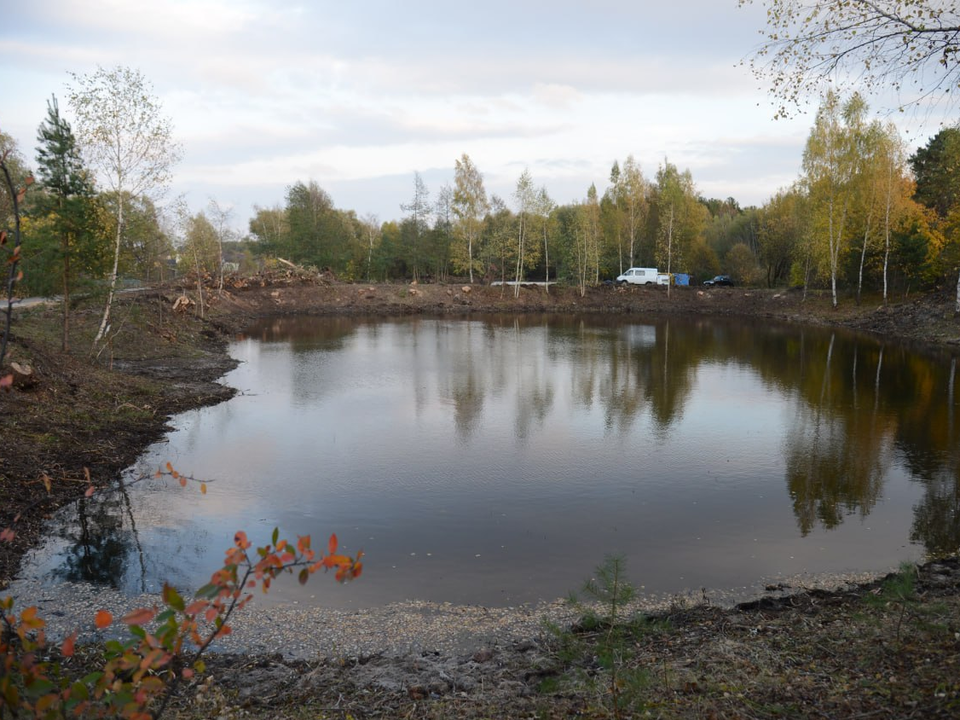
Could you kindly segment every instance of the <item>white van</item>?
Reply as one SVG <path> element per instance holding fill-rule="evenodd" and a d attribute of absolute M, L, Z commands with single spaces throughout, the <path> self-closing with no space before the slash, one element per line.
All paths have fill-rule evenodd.
<path fill-rule="evenodd" d="M 616 278 L 616 283 L 625 283 L 642 285 L 645 284 L 657 284 L 658 270 L 655 268 L 631 268 Z"/>

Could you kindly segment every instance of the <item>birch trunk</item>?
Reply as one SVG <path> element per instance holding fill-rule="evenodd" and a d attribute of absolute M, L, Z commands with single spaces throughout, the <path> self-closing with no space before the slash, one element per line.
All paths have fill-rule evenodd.
<path fill-rule="evenodd" d="M 117 226 L 114 253 L 114 258 L 107 298 L 102 319 L 93 343 L 95 351 L 97 346 L 106 335 L 109 330 L 110 317 L 118 276 L 119 259 L 124 219 L 124 205 L 122 191 L 117 194 L 118 205 Z M 122 183 L 117 185 L 122 187 Z"/>

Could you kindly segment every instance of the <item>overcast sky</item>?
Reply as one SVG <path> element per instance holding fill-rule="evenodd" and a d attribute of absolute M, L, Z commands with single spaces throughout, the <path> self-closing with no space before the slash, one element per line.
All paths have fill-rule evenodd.
<path fill-rule="evenodd" d="M 254 205 L 281 204 L 289 184 L 314 179 L 331 195 L 337 207 L 386 220 L 404 217 L 400 205 L 413 198 L 414 172 L 420 172 L 434 199 L 443 183 L 452 183 L 454 162 L 466 152 L 483 174 L 487 190 L 511 202 L 515 182 L 525 168 L 560 204 L 582 199 L 592 182 L 603 192 L 613 162 L 632 154 L 650 179 L 664 159 L 691 172 L 701 195 L 736 199 L 743 205 L 760 204 L 796 178 L 812 115 L 773 122 L 773 108 L 759 84 L 739 62 L 755 50 L 764 19 L 763 5 L 738 8 L 736 0 L 592 0 L 585 2 L 526 0 L 472 2 L 266 0 L 0 0 L 0 129 L 14 137 L 31 166 L 35 164 L 36 132 L 51 94 L 57 94 L 63 114 L 72 118 L 65 96 L 69 72 L 83 74 L 122 64 L 139 69 L 150 81 L 185 150 L 167 199 L 183 194 L 195 212 L 211 198 L 234 209 L 234 226 L 245 230 Z"/>

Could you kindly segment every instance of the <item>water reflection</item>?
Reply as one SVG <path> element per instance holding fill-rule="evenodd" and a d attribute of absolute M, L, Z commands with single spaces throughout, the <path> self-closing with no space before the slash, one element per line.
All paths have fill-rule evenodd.
<path fill-rule="evenodd" d="M 144 467 L 171 459 L 182 471 L 218 479 L 202 503 L 151 485 L 82 505 L 79 519 L 62 521 L 58 546 L 39 553 L 33 573 L 73 580 L 82 578 L 138 591 L 170 577 L 188 586 L 202 584 L 237 527 L 266 533 L 279 524 L 291 535 L 335 527 L 348 546 L 366 548 L 369 572 L 351 591 L 352 603 L 373 604 L 410 597 L 495 604 L 556 597 L 576 586 L 606 552 L 625 552 L 649 591 L 735 584 L 778 573 L 882 569 L 908 557 L 957 551 L 960 542 L 960 422 L 957 417 L 956 358 L 943 353 L 921 354 L 878 339 L 829 330 L 704 319 L 510 316 L 469 319 L 278 318 L 257 324 L 232 347 L 243 363 L 228 380 L 246 393 L 223 405 L 182 416 L 168 442 L 147 453 Z"/>

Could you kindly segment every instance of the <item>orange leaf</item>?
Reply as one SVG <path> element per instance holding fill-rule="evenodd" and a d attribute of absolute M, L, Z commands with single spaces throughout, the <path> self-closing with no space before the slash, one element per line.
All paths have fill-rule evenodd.
<path fill-rule="evenodd" d="M 189 668 L 184 668 L 181 672 L 182 677 L 185 679 L 191 679 L 195 674 L 193 670 Z"/>
<path fill-rule="evenodd" d="M 187 483 L 186 482 L 186 478 L 183 476 L 179 476 L 179 483 L 181 487 L 185 487 Z M 178 477 L 175 473 L 174 477 Z"/>
<path fill-rule="evenodd" d="M 92 496 L 95 492 L 96 488 L 92 485 L 90 485 L 86 491 L 85 493 L 85 497 L 88 498 Z"/>
<path fill-rule="evenodd" d="M 184 609 L 184 613 L 189 616 L 194 616 L 205 610 L 209 603 L 205 600 L 199 600 L 190 604 Z"/>
<path fill-rule="evenodd" d="M 95 616 L 95 624 L 96 628 L 102 630 L 109 626 L 113 620 L 112 614 L 106 610 L 99 610 Z"/>
<path fill-rule="evenodd" d="M 200 483 L 200 488 L 201 494 L 205 495 L 207 492 L 207 486 L 205 482 Z"/>
<path fill-rule="evenodd" d="M 77 636 L 77 632 L 75 631 L 65 639 L 61 647 L 61 651 L 64 657 L 72 657 L 74 653 L 75 643 Z"/>
<path fill-rule="evenodd" d="M 156 614 L 156 610 L 148 608 L 142 608 L 133 611 L 122 618 L 122 622 L 129 625 L 141 625 L 146 623 L 153 619 Z"/>
<path fill-rule="evenodd" d="M 245 549 L 250 548 L 251 544 L 248 540 L 245 532 L 241 530 L 235 534 L 234 542 L 237 547 L 241 549 Z"/>
<path fill-rule="evenodd" d="M 297 548 L 302 553 L 310 548 L 311 540 L 311 536 L 309 535 L 298 537 Z"/>
<path fill-rule="evenodd" d="M 4 528 L 0 533 L 0 542 L 12 542 L 15 537 L 15 533 L 12 529 L 8 528 Z"/>
<path fill-rule="evenodd" d="M 330 536 L 328 544 L 328 554 L 335 554 L 338 544 L 338 540 L 335 533 Z"/>
<path fill-rule="evenodd" d="M 12 387 L 13 379 L 13 375 L 9 374 L 0 378 L 0 389 L 8 390 Z"/>
<path fill-rule="evenodd" d="M 30 629 L 38 628 L 44 626 L 45 622 L 37 617 L 38 610 L 36 606 L 32 606 L 25 609 L 21 614 L 20 623 Z"/>
<path fill-rule="evenodd" d="M 171 463 L 171 462 L 168 461 L 166 464 L 166 468 L 168 472 L 173 473 L 173 467 Z"/>
<path fill-rule="evenodd" d="M 46 473 L 42 473 L 41 479 L 48 494 L 51 492 L 51 479 Z"/>

